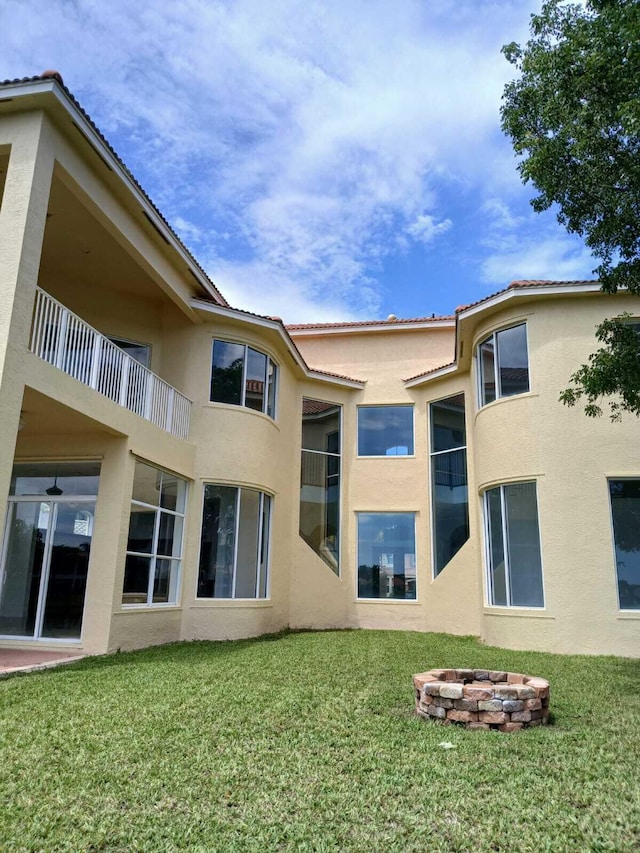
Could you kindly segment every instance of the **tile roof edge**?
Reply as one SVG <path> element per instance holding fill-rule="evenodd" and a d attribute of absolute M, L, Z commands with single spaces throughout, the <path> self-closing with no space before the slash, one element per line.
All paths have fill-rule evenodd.
<path fill-rule="evenodd" d="M 440 366 L 404 379 L 403 382 L 407 383 L 412 382 L 419 379 L 425 378 L 433 374 L 439 373 L 440 371 L 444 371 L 450 368 L 454 368 L 458 366 L 458 362 L 455 360 Z"/>
<path fill-rule="evenodd" d="M 346 375 L 311 367 L 306 361 L 288 331 L 288 329 L 281 318 L 276 316 L 261 315 L 247 310 L 233 307 L 228 305 L 223 306 L 198 298 L 192 300 L 192 306 L 206 311 L 209 306 L 221 312 L 228 312 L 232 314 L 243 315 L 250 319 L 254 319 L 260 321 L 266 321 L 282 332 L 289 343 L 288 345 L 292 347 L 298 355 L 301 363 L 308 374 L 317 374 L 344 380 L 362 385 L 366 385 L 366 380 L 357 379 Z"/>
<path fill-rule="evenodd" d="M 314 374 L 318 374 L 325 375 L 331 377 L 345 380 L 363 385 L 367 382 L 364 380 L 337 373 L 308 366 L 309 372 Z"/>
<path fill-rule="evenodd" d="M 372 320 L 317 323 L 285 324 L 287 329 L 291 331 L 324 330 L 359 328 L 374 328 L 382 326 L 392 328 L 399 326 L 406 326 L 430 323 L 451 322 L 455 321 L 455 315 L 440 315 L 435 316 L 412 318 L 397 318 L 393 320 Z"/>
<path fill-rule="evenodd" d="M 181 239 L 134 175 L 118 154 L 102 132 L 68 87 L 64 84 L 63 79 L 59 72 L 46 71 L 41 75 L 0 81 L 0 89 L 24 84 L 53 81 L 67 97 L 75 109 L 89 125 L 109 152 L 125 175 L 132 183 L 169 232 L 171 236 L 192 263 L 208 285 L 220 302 L 223 307 L 231 307 L 225 298 L 194 256 Z"/>
<path fill-rule="evenodd" d="M 523 290 L 528 288 L 541 287 L 541 288 L 586 286 L 591 285 L 600 285 L 599 280 L 538 280 L 534 279 L 530 280 L 522 279 L 524 280 L 514 280 L 508 286 L 486 296 L 474 302 L 456 307 L 456 317 L 461 313 L 502 295 L 519 290 Z"/>

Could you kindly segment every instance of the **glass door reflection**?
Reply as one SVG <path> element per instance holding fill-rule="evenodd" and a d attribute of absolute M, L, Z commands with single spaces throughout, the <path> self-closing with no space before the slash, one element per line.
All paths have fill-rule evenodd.
<path fill-rule="evenodd" d="M 0 635 L 40 638 L 76 639 L 80 638 L 96 501 L 55 499 L 46 501 L 17 499 L 10 502 L 0 593 Z"/>

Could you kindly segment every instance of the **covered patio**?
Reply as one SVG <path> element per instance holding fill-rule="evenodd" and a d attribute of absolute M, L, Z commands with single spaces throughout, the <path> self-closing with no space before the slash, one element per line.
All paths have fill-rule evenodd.
<path fill-rule="evenodd" d="M 30 672 L 50 668 L 80 660 L 85 656 L 76 652 L 49 651 L 34 649 L 0 648 L 0 678 L 20 672 Z"/>

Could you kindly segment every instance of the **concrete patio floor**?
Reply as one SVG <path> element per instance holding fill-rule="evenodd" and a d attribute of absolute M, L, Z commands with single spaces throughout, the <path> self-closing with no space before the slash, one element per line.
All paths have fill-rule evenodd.
<path fill-rule="evenodd" d="M 19 672 L 27 672 L 50 668 L 81 659 L 85 656 L 75 652 L 49 651 L 34 649 L 22 649 L 0 648 L 0 678 Z"/>

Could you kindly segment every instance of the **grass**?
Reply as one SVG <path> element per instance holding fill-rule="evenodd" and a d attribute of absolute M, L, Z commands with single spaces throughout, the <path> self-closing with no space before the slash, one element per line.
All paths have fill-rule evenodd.
<path fill-rule="evenodd" d="M 368 851 L 555 851 L 637 851 L 640 847 L 640 661 L 516 652 L 482 646 L 471 638 L 403 632 L 344 631 L 286 634 L 239 642 L 179 644 L 84 661 L 55 670 L 0 681 L 0 851 L 11 851 Z M 437 666 L 507 669 L 550 679 L 553 726 L 510 734 L 475 732 L 425 722 L 414 717 L 411 674 Z"/>

